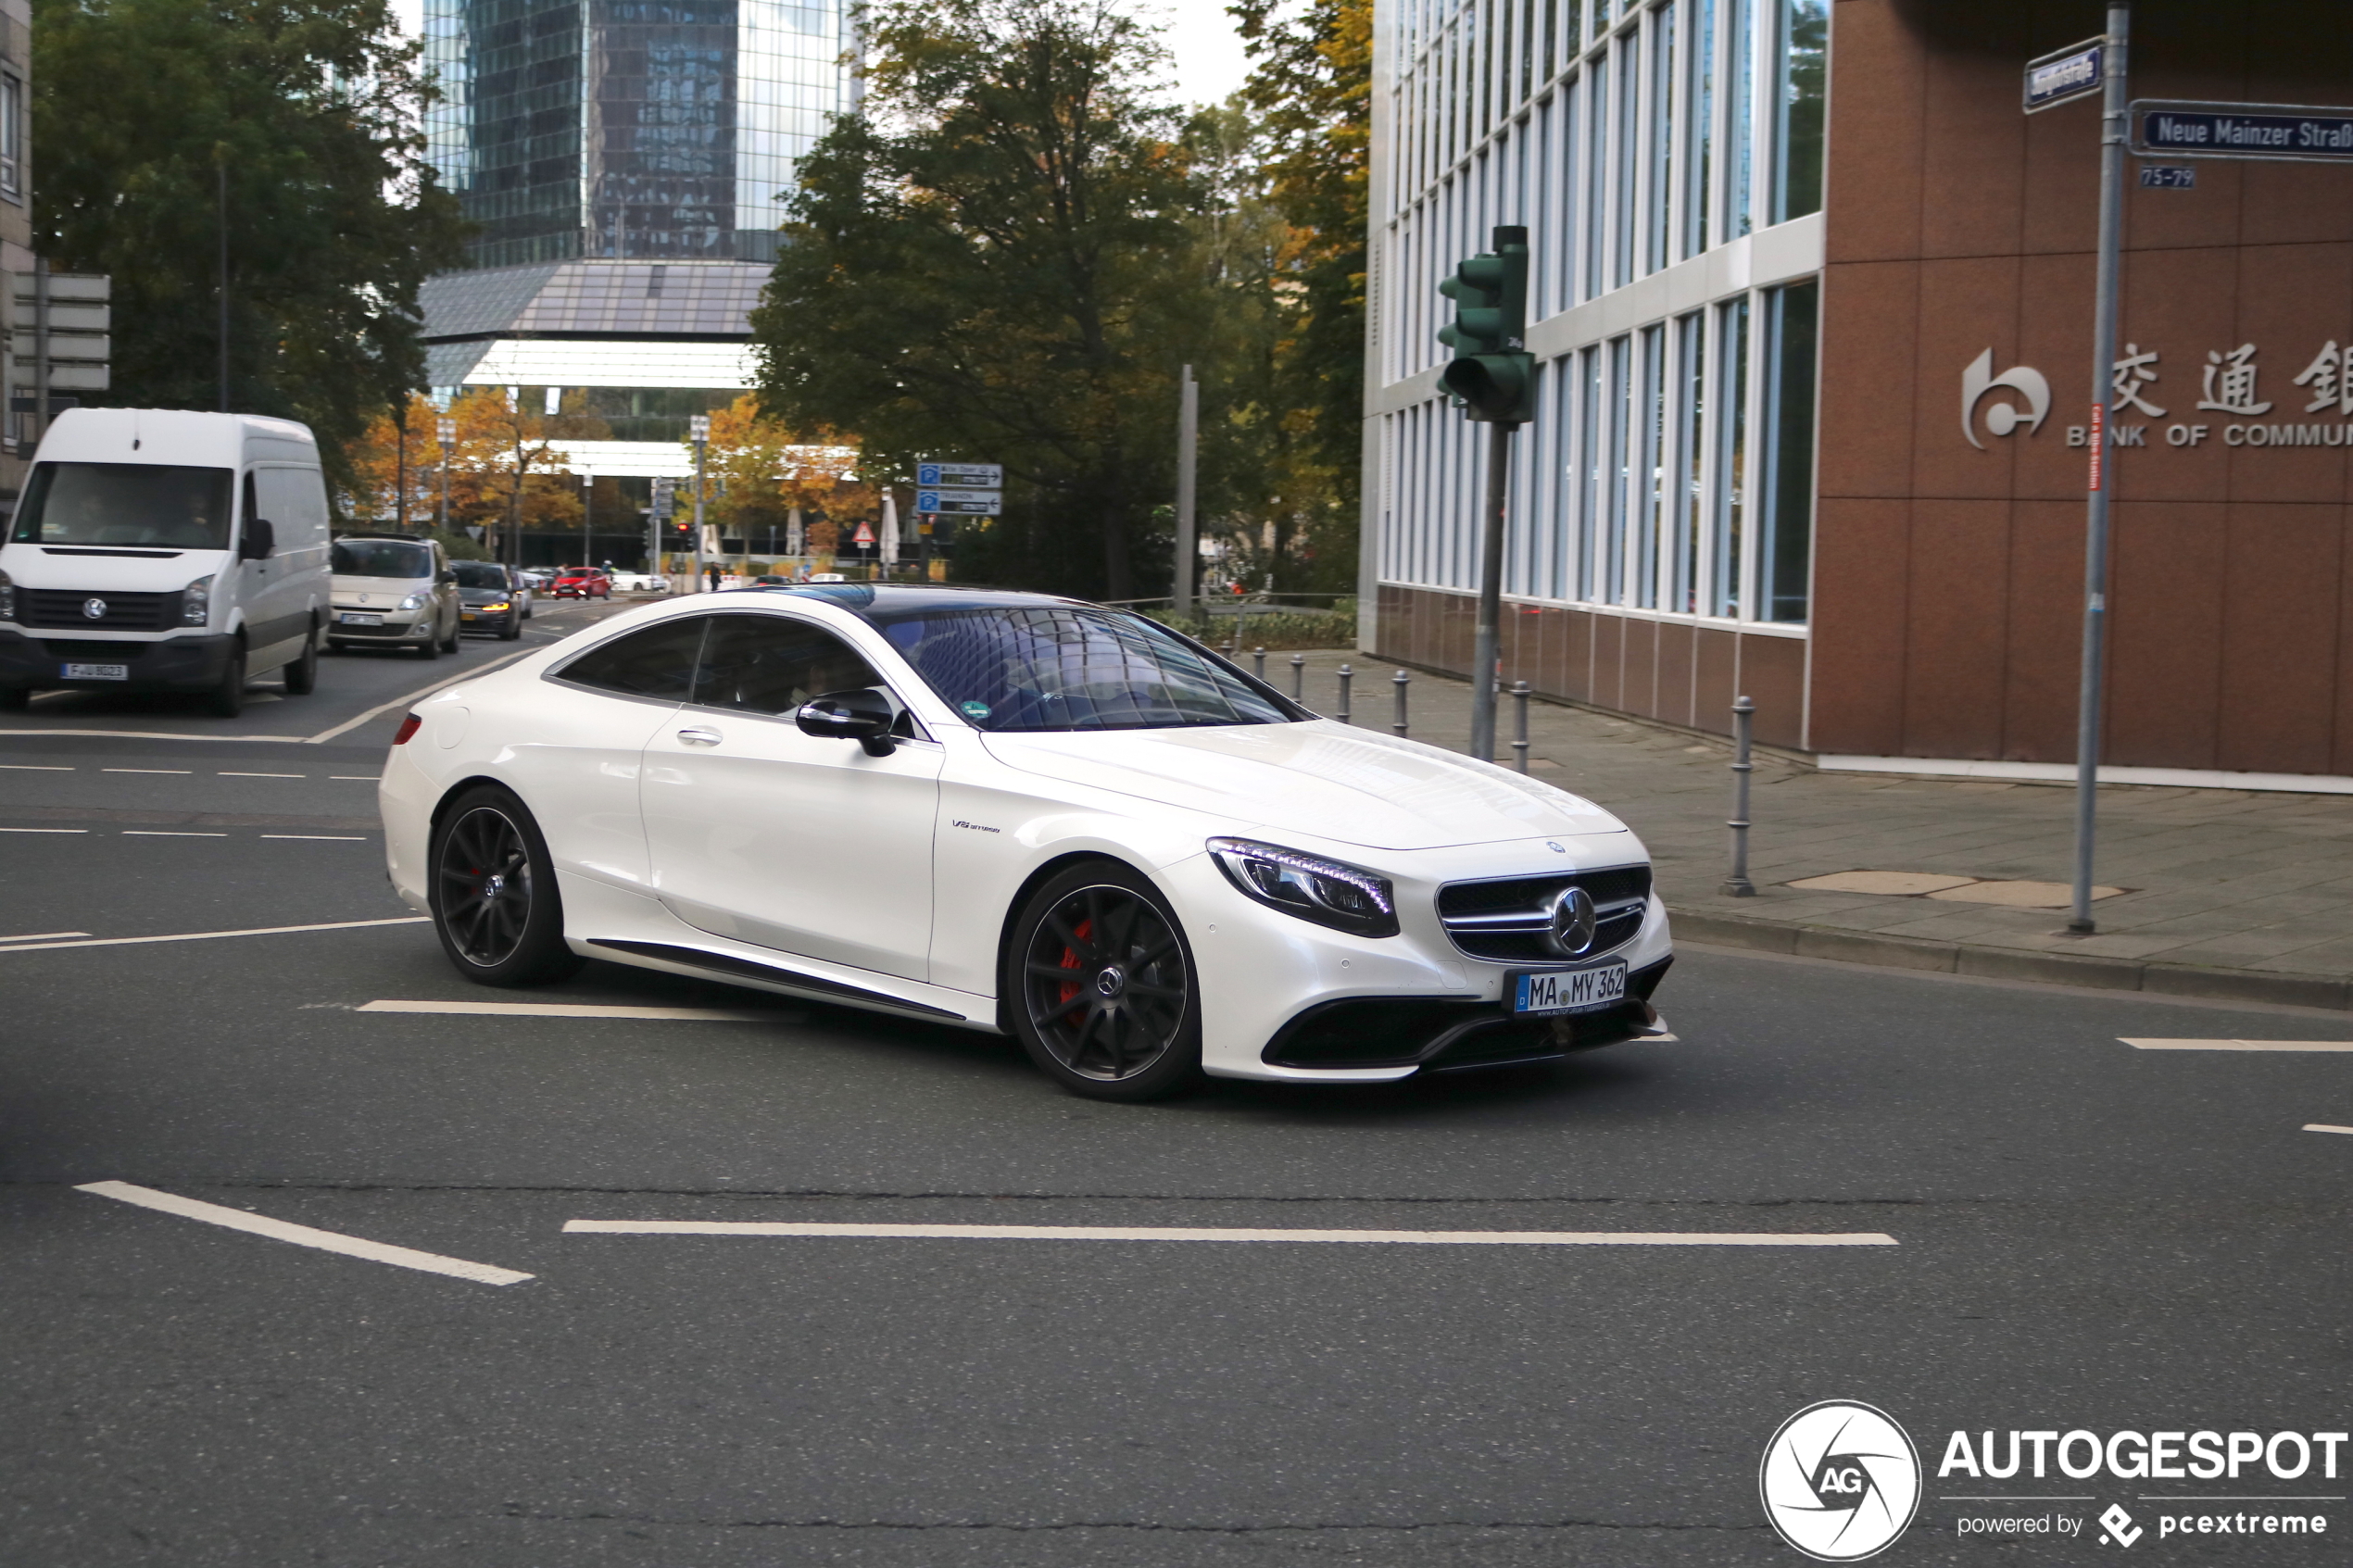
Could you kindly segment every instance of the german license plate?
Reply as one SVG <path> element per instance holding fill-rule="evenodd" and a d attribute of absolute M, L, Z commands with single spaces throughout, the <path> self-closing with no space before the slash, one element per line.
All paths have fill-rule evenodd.
<path fill-rule="evenodd" d="M 128 664 L 113 663 L 77 663 L 63 664 L 61 679 L 73 680 L 127 681 L 129 676 Z"/>
<path fill-rule="evenodd" d="M 1627 964 L 1621 960 L 1586 969 L 1515 973 L 1512 977 L 1512 1012 L 1516 1014 L 1570 1014 L 1600 1010 L 1623 1002 L 1626 996 Z"/>
<path fill-rule="evenodd" d="M 342 612 L 337 618 L 342 624 L 375 626 L 381 626 L 385 622 L 383 614 L 375 614 L 353 612 Z"/>

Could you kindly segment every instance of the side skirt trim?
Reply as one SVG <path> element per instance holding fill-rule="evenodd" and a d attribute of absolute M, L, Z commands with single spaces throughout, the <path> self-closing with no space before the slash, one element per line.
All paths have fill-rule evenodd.
<path fill-rule="evenodd" d="M 749 978 L 867 1005 L 884 1007 L 961 1022 L 966 1022 L 963 1014 L 925 1004 L 742 958 L 677 945 L 625 939 L 586 938 L 586 945 L 722 973 Z"/>

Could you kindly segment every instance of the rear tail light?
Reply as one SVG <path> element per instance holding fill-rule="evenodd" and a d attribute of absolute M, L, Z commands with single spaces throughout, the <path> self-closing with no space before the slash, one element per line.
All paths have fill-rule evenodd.
<path fill-rule="evenodd" d="M 420 715 L 412 712 L 405 716 L 393 740 L 394 746 L 404 745 L 421 729 L 422 721 Z"/>

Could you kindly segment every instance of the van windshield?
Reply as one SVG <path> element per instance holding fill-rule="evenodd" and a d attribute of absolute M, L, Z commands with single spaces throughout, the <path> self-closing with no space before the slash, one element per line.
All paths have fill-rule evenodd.
<path fill-rule="evenodd" d="M 422 542 L 393 539 L 339 539 L 333 543 L 331 567 L 333 574 L 374 578 L 426 578 L 433 574 L 431 547 Z"/>
<path fill-rule="evenodd" d="M 76 546 L 158 547 L 179 549 L 226 549 L 230 543 L 233 470 L 147 464 L 50 462 L 36 464 L 8 535 L 12 542 Z"/>

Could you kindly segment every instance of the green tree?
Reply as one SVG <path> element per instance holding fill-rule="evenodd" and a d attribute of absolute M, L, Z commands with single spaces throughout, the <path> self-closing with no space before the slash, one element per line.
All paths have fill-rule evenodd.
<path fill-rule="evenodd" d="M 219 183 L 225 178 L 229 260 L 231 407 L 309 422 L 341 489 L 352 483 L 342 449 L 423 380 L 415 298 L 425 275 L 456 263 L 463 225 L 453 198 L 436 187 L 417 129 L 428 89 L 418 70 L 419 44 L 400 39 L 384 0 L 36 0 L 34 131 L 37 243 L 59 270 L 106 272 L 113 278 L 113 404 L 207 408 L 218 407 Z"/>
<path fill-rule="evenodd" d="M 1283 225 L 1268 278 L 1277 320 L 1265 342 L 1265 397 L 1279 435 L 1265 469 L 1280 502 L 1269 514 L 1278 539 L 1270 563 L 1279 587 L 1342 591 L 1354 587 L 1360 492 L 1368 197 L 1372 0 L 1235 0 L 1229 6 L 1256 65 L 1240 95 L 1253 112 L 1252 166 L 1258 179 L 1245 204 L 1264 203 Z"/>
<path fill-rule="evenodd" d="M 902 474 L 919 454 L 1004 463 L 1010 515 L 962 532 L 958 573 L 1123 598 L 1165 584 L 1167 548 L 1152 514 L 1172 489 L 1176 382 L 1214 307 L 1190 216 L 1201 194 L 1176 117 L 1153 86 L 1165 57 L 1153 34 L 1112 0 L 884 0 L 868 14 L 875 54 L 862 116 L 842 119 L 804 161 L 777 268 L 752 325 L 762 358 L 762 404 L 790 428 L 856 432 L 871 475 Z"/>

